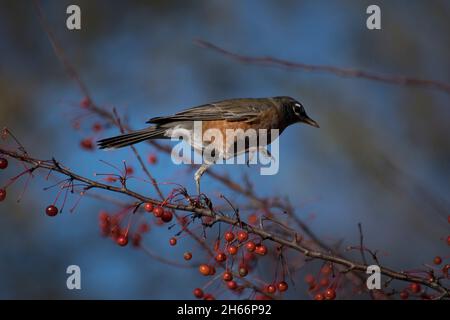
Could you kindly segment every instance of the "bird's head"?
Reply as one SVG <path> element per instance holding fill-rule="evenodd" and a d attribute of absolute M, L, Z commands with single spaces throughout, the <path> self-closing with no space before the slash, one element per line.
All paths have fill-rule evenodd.
<path fill-rule="evenodd" d="M 282 109 L 287 118 L 289 124 L 297 123 L 298 122 L 305 123 L 314 127 L 319 128 L 318 123 L 309 117 L 306 112 L 302 104 L 298 101 L 290 97 L 275 97 L 274 99 L 279 105 Z"/>
<path fill-rule="evenodd" d="M 314 127 L 319 128 L 319 124 L 307 115 L 305 109 L 301 103 L 294 99 L 290 97 L 276 97 L 272 99 L 274 99 L 282 110 L 286 117 L 287 123 L 290 125 L 298 122 L 302 122 Z"/>

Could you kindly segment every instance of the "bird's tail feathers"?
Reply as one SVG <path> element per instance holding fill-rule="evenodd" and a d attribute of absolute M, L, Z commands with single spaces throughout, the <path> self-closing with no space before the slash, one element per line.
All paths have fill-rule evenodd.
<path fill-rule="evenodd" d="M 166 129 L 154 127 L 150 127 L 145 129 L 104 139 L 98 141 L 97 143 L 100 149 L 115 149 L 124 147 L 128 146 L 150 139 L 156 139 L 167 138 L 165 135 Z"/>

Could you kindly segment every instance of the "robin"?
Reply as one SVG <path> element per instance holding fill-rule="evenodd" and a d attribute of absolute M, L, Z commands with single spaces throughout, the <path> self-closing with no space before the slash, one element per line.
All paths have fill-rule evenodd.
<path fill-rule="evenodd" d="M 99 149 L 114 149 L 132 145 L 150 139 L 170 139 L 181 132 L 192 136 L 186 140 L 196 151 L 201 152 L 207 147 L 212 151 L 213 156 L 225 159 L 234 157 L 243 152 L 249 152 L 253 147 L 249 146 L 247 141 L 241 151 L 236 149 L 240 135 L 235 136 L 235 140 L 223 142 L 218 139 L 212 139 L 208 141 L 192 138 L 196 124 L 200 121 L 202 132 L 213 129 L 217 130 L 225 136 L 228 130 L 255 130 L 257 138 L 261 129 L 271 132 L 275 129 L 281 134 L 286 128 L 292 124 L 300 122 L 319 128 L 318 124 L 307 115 L 302 104 L 293 98 L 285 96 L 267 98 L 252 98 L 232 99 L 201 105 L 184 110 L 170 116 L 152 118 L 146 122 L 153 125 L 144 129 L 104 139 L 98 141 Z M 200 193 L 200 178 L 215 161 L 202 164 L 195 174 L 194 179 L 196 183 L 198 193 Z M 267 149 L 261 148 L 263 144 L 259 140 L 255 149 L 262 151 L 267 155 Z M 271 144 L 273 137 L 269 137 L 270 141 L 265 144 Z"/>

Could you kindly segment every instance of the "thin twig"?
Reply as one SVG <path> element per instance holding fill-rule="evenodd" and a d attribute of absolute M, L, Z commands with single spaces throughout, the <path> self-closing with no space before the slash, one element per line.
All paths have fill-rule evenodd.
<path fill-rule="evenodd" d="M 408 86 L 425 87 L 442 91 L 446 93 L 450 94 L 450 84 L 446 82 L 441 81 L 424 79 L 399 75 L 389 75 L 366 71 L 357 69 L 337 67 L 329 65 L 316 65 L 290 61 L 268 56 L 252 56 L 239 54 L 225 49 L 208 41 L 198 39 L 194 42 L 201 47 L 209 49 L 237 61 L 248 64 L 253 64 L 265 66 L 278 67 L 286 68 L 290 70 L 296 69 L 311 72 L 322 72 L 331 74 L 342 77 L 362 78 L 394 85 Z"/>

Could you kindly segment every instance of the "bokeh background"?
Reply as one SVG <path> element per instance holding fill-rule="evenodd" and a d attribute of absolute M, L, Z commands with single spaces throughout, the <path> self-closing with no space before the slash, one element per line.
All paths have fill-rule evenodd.
<path fill-rule="evenodd" d="M 419 1 L 375 1 L 382 9 L 382 31 L 369 31 L 366 27 L 366 9 L 373 1 L 293 1 L 42 1 L 49 23 L 98 104 L 126 114 L 132 127 L 140 128 L 148 118 L 177 111 L 185 107 L 228 98 L 290 95 L 301 101 L 312 118 L 320 122 L 321 130 L 299 125 L 288 128 L 281 138 L 280 172 L 275 176 L 259 176 L 259 167 L 227 166 L 216 168 L 240 180 L 245 172 L 257 187 L 258 194 L 288 196 L 302 218 L 331 246 L 342 241 L 341 248 L 358 242 L 357 222 L 362 222 L 367 246 L 380 250 L 382 263 L 397 269 L 415 268 L 431 262 L 435 255 L 448 256 L 447 244 L 450 183 L 450 98 L 448 94 L 424 88 L 395 86 L 359 79 L 346 79 L 330 75 L 245 65 L 195 45 L 192 39 L 201 38 L 243 54 L 274 57 L 314 64 L 324 64 L 450 81 L 450 2 L 445 0 Z M 52 219 L 45 216 L 45 207 L 54 201 L 56 190 L 42 191 L 49 184 L 34 178 L 20 203 L 15 202 L 23 187 L 23 180 L 8 189 L 8 198 L 0 206 L 0 298 L 191 299 L 192 289 L 206 282 L 195 270 L 175 268 L 151 259 L 140 251 L 120 247 L 99 235 L 97 216 L 100 209 L 113 210 L 114 205 L 87 198 L 83 199 L 74 214 L 64 213 Z M 99 159 L 120 165 L 122 159 L 134 164 L 134 158 L 128 150 L 107 153 L 85 151 L 78 146 L 85 137 L 99 138 L 118 133 L 114 128 L 94 135 L 90 129 L 95 117 L 81 117 L 79 130 L 73 129 L 74 119 L 81 114 L 79 104 L 83 96 L 56 58 L 31 2 L 0 0 L 0 125 L 9 127 L 32 155 L 42 158 L 55 157 L 76 171 L 92 178 L 93 172 L 111 172 Z M 182 183 L 194 191 L 191 172 L 172 164 L 167 156 L 159 155 L 157 164 L 149 168 L 159 181 Z M 171 232 L 164 228 L 153 228 L 147 244 L 162 256 L 182 262 L 182 253 L 193 244 L 187 241 L 174 248 L 167 245 Z M 82 31 L 68 31 L 65 26 L 66 7 L 75 2 L 82 11 Z M 82 291 L 70 291 L 65 288 L 66 266 L 76 264 L 82 268 Z M 206 176 L 202 185 L 213 195 L 223 191 L 233 199 L 240 200 Z M 303 282 L 298 281 L 289 298 L 308 298 Z M 11 160 L 10 169 L 0 173 L 0 186 L 21 167 Z M 144 144 L 137 147 L 145 156 L 156 151 Z M 140 190 L 154 196 L 153 190 Z"/>

